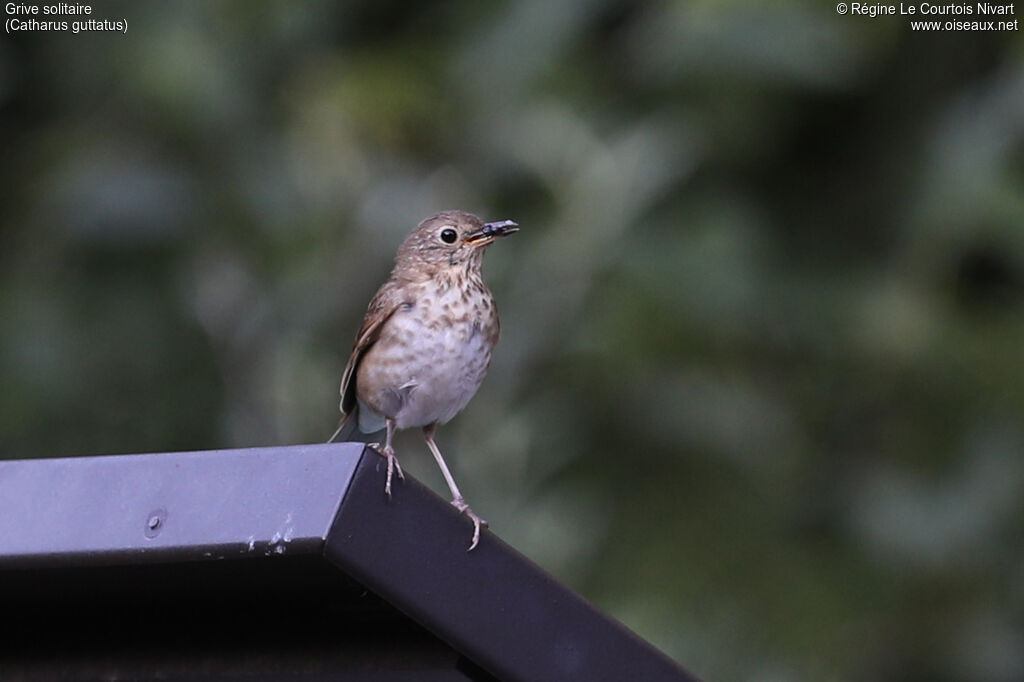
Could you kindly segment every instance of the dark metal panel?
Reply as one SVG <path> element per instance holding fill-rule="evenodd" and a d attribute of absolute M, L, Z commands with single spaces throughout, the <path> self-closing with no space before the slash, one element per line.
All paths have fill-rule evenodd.
<path fill-rule="evenodd" d="M 410 477 L 396 483 L 390 501 L 384 494 L 383 460 L 367 452 L 359 466 L 325 545 L 327 558 L 496 677 L 505 681 L 548 680 L 677 682 L 695 679 L 656 649 L 564 587 L 487 530 L 475 551 L 467 552 L 472 525 L 446 502 Z"/>
<path fill-rule="evenodd" d="M 0 569 L 0 606 L 7 626 L 0 640 L 0 681 L 67 682 L 82 680 L 184 680 L 210 682 L 273 681 L 316 682 L 360 680 L 367 682 L 482 682 L 493 679 L 475 673 L 460 654 L 330 564 L 321 554 L 286 554 L 211 561 L 17 568 Z"/>
<path fill-rule="evenodd" d="M 364 448 L 363 444 L 338 444 L 139 455 L 0 461 L 0 566 L 139 562 L 143 560 L 189 560 L 319 551 Z"/>

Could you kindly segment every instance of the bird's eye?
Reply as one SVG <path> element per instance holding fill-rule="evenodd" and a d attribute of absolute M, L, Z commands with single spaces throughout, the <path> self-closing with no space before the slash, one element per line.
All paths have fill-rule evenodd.
<path fill-rule="evenodd" d="M 448 244 L 451 244 L 455 242 L 457 238 L 457 233 L 454 229 L 446 228 L 440 233 L 440 237 L 442 241 Z"/>

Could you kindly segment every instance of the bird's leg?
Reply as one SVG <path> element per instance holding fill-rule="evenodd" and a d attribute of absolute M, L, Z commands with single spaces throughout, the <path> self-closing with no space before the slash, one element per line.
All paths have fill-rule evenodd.
<path fill-rule="evenodd" d="M 471 544 L 467 551 L 472 551 L 479 543 L 481 527 L 487 527 L 487 522 L 474 513 L 464 499 L 442 456 L 440 451 L 434 440 L 435 424 L 423 427 L 424 436 L 428 446 L 439 466 L 453 496 L 452 505 L 461 513 L 469 518 L 474 523 L 474 532 Z"/>
<path fill-rule="evenodd" d="M 396 470 L 400 479 L 404 480 L 404 475 L 401 468 L 392 446 L 392 441 L 395 430 L 395 423 L 393 419 L 387 417 L 386 422 L 386 436 L 385 443 L 383 447 L 378 443 L 369 444 L 369 447 L 373 449 L 385 458 L 387 462 L 387 475 L 385 489 L 385 493 L 389 498 L 391 495 L 391 485 L 393 474 Z"/>

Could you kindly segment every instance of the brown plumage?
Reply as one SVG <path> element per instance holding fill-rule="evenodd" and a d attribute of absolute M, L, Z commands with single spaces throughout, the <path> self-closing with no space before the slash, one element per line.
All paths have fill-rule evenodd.
<path fill-rule="evenodd" d="M 478 543 L 481 525 L 487 525 L 466 504 L 433 439 L 436 427 L 447 422 L 465 407 L 484 379 L 500 331 L 497 309 L 481 275 L 482 256 L 488 244 L 519 229 L 513 221 L 486 223 L 470 213 L 447 210 L 421 222 L 399 248 L 393 271 L 370 302 L 340 384 L 342 423 L 332 440 L 344 430 L 371 433 L 386 427 L 385 444 L 373 446 L 388 462 L 385 492 L 390 496 L 393 472 L 403 475 L 391 444 L 395 429 L 421 427 L 428 446 L 437 461 L 453 495 L 452 504 L 475 523 L 471 550 Z"/>

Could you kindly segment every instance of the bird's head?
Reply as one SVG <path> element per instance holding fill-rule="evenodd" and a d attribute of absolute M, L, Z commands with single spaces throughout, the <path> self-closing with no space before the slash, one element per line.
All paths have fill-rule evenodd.
<path fill-rule="evenodd" d="M 445 211 L 426 219 L 408 236 L 399 249 L 395 267 L 400 270 L 410 269 L 427 271 L 454 268 L 479 269 L 485 247 L 497 239 L 518 231 L 519 227 L 514 221 L 506 220 L 486 223 L 475 215 L 460 211 Z"/>

